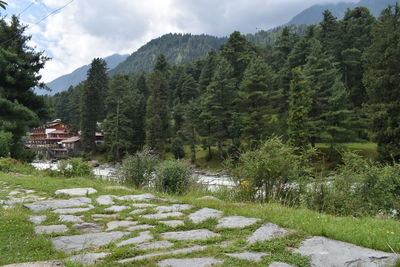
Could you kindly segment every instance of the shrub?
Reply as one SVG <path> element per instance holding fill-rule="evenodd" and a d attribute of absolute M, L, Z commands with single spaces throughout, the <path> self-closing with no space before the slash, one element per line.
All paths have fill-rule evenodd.
<path fill-rule="evenodd" d="M 67 177 L 78 177 L 89 176 L 93 176 L 93 167 L 91 166 L 80 158 L 75 158 L 73 159 L 65 160 L 61 160 L 58 164 L 58 171 L 62 176 Z"/>
<path fill-rule="evenodd" d="M 0 158 L 0 171 L 8 173 L 9 172 L 13 172 L 25 174 L 31 174 L 33 171 L 34 173 L 34 168 L 31 166 L 27 164 L 21 162 L 17 160 L 10 158 Z"/>
<path fill-rule="evenodd" d="M 290 182 L 298 182 L 307 172 L 306 168 L 308 164 L 309 154 L 298 154 L 296 148 L 286 144 L 279 137 L 274 137 L 262 143 L 261 147 L 255 150 L 246 152 L 240 155 L 237 163 L 227 162 L 230 174 L 237 182 L 238 186 L 237 190 L 239 194 L 244 190 L 244 194 L 253 199 L 258 198 L 264 200 L 268 200 L 273 198 L 277 199 L 296 195 L 289 192 L 298 189 L 298 186 L 292 186 Z"/>
<path fill-rule="evenodd" d="M 179 161 L 173 160 L 168 160 L 161 163 L 156 167 L 155 174 L 155 186 L 157 190 L 164 193 L 181 194 L 185 192 L 189 188 L 191 176 L 191 172 L 186 164 Z"/>
<path fill-rule="evenodd" d="M 151 181 L 152 173 L 154 172 L 155 168 L 159 161 L 159 157 L 155 153 L 149 149 L 143 149 L 145 150 L 136 153 L 135 155 L 126 157 L 120 167 L 119 166 L 118 174 L 120 178 L 123 182 L 134 186 L 137 188 L 141 188 L 145 186 L 149 186 Z"/>
<path fill-rule="evenodd" d="M 10 155 L 12 144 L 13 146 L 12 137 L 12 133 L 8 132 L 0 131 L 0 157 L 7 157 Z"/>

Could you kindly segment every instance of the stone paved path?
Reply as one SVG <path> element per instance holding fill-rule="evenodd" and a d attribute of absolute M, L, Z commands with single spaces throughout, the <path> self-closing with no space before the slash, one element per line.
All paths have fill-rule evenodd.
<path fill-rule="evenodd" d="M 85 265 L 96 264 L 106 260 L 108 264 L 128 264 L 135 262 L 154 260 L 158 266 L 186 267 L 191 266 L 197 267 L 217 266 L 234 260 L 238 262 L 236 266 L 244 266 L 252 263 L 256 264 L 274 255 L 272 251 L 260 251 L 260 244 L 276 238 L 281 238 L 294 232 L 258 218 L 249 218 L 241 216 L 228 216 L 221 211 L 209 208 L 200 208 L 173 200 L 160 198 L 152 194 L 132 194 L 121 196 L 100 194 L 94 188 L 74 188 L 56 190 L 57 199 L 36 196 L 35 191 L 27 189 L 10 190 L 4 182 L 2 191 L 9 190 L 7 199 L 0 199 L 0 204 L 5 208 L 11 208 L 16 205 L 23 205 L 29 214 L 28 218 L 37 235 L 46 236 L 56 250 L 62 251 L 68 255 L 66 260 L 9 265 L 14 267 L 21 266 L 64 266 L 63 261 L 76 261 Z M 383 266 L 395 263 L 396 255 L 372 250 L 321 237 L 312 237 L 302 242 L 299 248 L 286 251 L 310 257 L 311 265 L 316 267 L 335 266 Z M 268 266 L 274 267 L 291 267 L 288 263 L 275 261 Z M 228 248 L 236 242 L 240 244 L 233 251 Z M 115 253 L 120 247 L 127 253 Z M 239 240 L 234 239 L 235 235 L 240 236 Z M 203 254 L 208 251 L 214 251 L 210 254 Z M 221 252 L 215 253 L 215 248 Z"/>

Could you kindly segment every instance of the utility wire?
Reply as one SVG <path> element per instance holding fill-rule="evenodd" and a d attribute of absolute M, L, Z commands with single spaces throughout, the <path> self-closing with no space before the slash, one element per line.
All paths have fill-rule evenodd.
<path fill-rule="evenodd" d="M 30 8 L 34 3 L 35 2 L 31 2 L 30 4 L 17 15 L 17 17 L 20 17 L 21 15 L 22 14 Z"/>
<path fill-rule="evenodd" d="M 71 0 L 63 6 L 59 8 L 54 10 L 41 19 L 35 23 L 31 25 L 30 25 L 25 29 L 29 29 L 33 26 L 35 26 L 37 25 L 49 17 L 60 11 L 65 8 L 73 2 L 75 1 L 73 0 Z M 11 41 L 17 37 L 13 37 L 1 43 L 0 42 L 0 46 L 5 44 Z"/>

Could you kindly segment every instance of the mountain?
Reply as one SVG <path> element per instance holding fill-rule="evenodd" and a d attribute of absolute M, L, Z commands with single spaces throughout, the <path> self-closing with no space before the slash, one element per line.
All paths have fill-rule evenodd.
<path fill-rule="evenodd" d="M 64 75 L 46 84 L 52 91 L 50 92 L 42 90 L 37 90 L 37 94 L 46 94 L 53 95 L 59 92 L 67 90 L 71 86 L 75 86 L 87 79 L 87 72 L 90 68 L 90 64 L 81 67 L 73 71 L 72 73 Z M 123 55 L 115 54 L 108 57 L 104 58 L 107 64 L 108 69 L 112 69 L 116 67 L 120 63 L 124 61 L 129 55 Z"/>
<path fill-rule="evenodd" d="M 129 56 L 126 60 L 110 71 L 110 75 L 132 73 L 145 71 L 146 73 L 152 69 L 156 59 L 159 54 L 164 54 L 169 64 L 177 65 L 186 63 L 198 58 L 205 57 L 209 51 L 213 49 L 218 50 L 222 44 L 226 42 L 227 38 L 220 38 L 207 35 L 175 34 L 170 33 L 153 40 L 140 48 Z"/>
<path fill-rule="evenodd" d="M 306 24 L 304 25 L 316 24 L 322 21 L 323 17 L 322 15 L 323 11 L 327 10 L 331 11 L 333 15 L 339 19 L 343 18 L 348 8 L 352 9 L 356 7 L 361 6 L 367 7 L 374 16 L 378 17 L 382 11 L 384 9 L 390 5 L 396 4 L 397 0 L 362 0 L 355 3 L 343 3 L 329 4 L 317 4 L 310 7 L 306 9 L 294 17 L 292 19 L 287 25 L 297 25 Z"/>

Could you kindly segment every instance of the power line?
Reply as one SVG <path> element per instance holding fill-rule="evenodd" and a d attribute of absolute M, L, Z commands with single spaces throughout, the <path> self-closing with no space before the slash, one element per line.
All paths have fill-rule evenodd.
<path fill-rule="evenodd" d="M 31 25 L 30 25 L 25 29 L 29 29 L 33 26 L 35 26 L 37 25 L 49 17 L 60 11 L 65 8 L 73 2 L 76 0 L 72 0 L 70 1 L 61 7 L 57 9 L 54 10 L 41 19 L 35 23 Z M 14 37 L 13 37 L 1 43 L 0 44 L 1 45 L 5 44 L 14 39 L 16 38 Z M 22 13 L 21 11 L 20 15 Z M 27 7 L 26 9 L 28 9 Z"/>
<path fill-rule="evenodd" d="M 17 15 L 17 17 L 20 17 L 21 15 L 22 14 L 30 8 L 34 3 L 35 2 L 31 2 L 30 4 Z"/>

